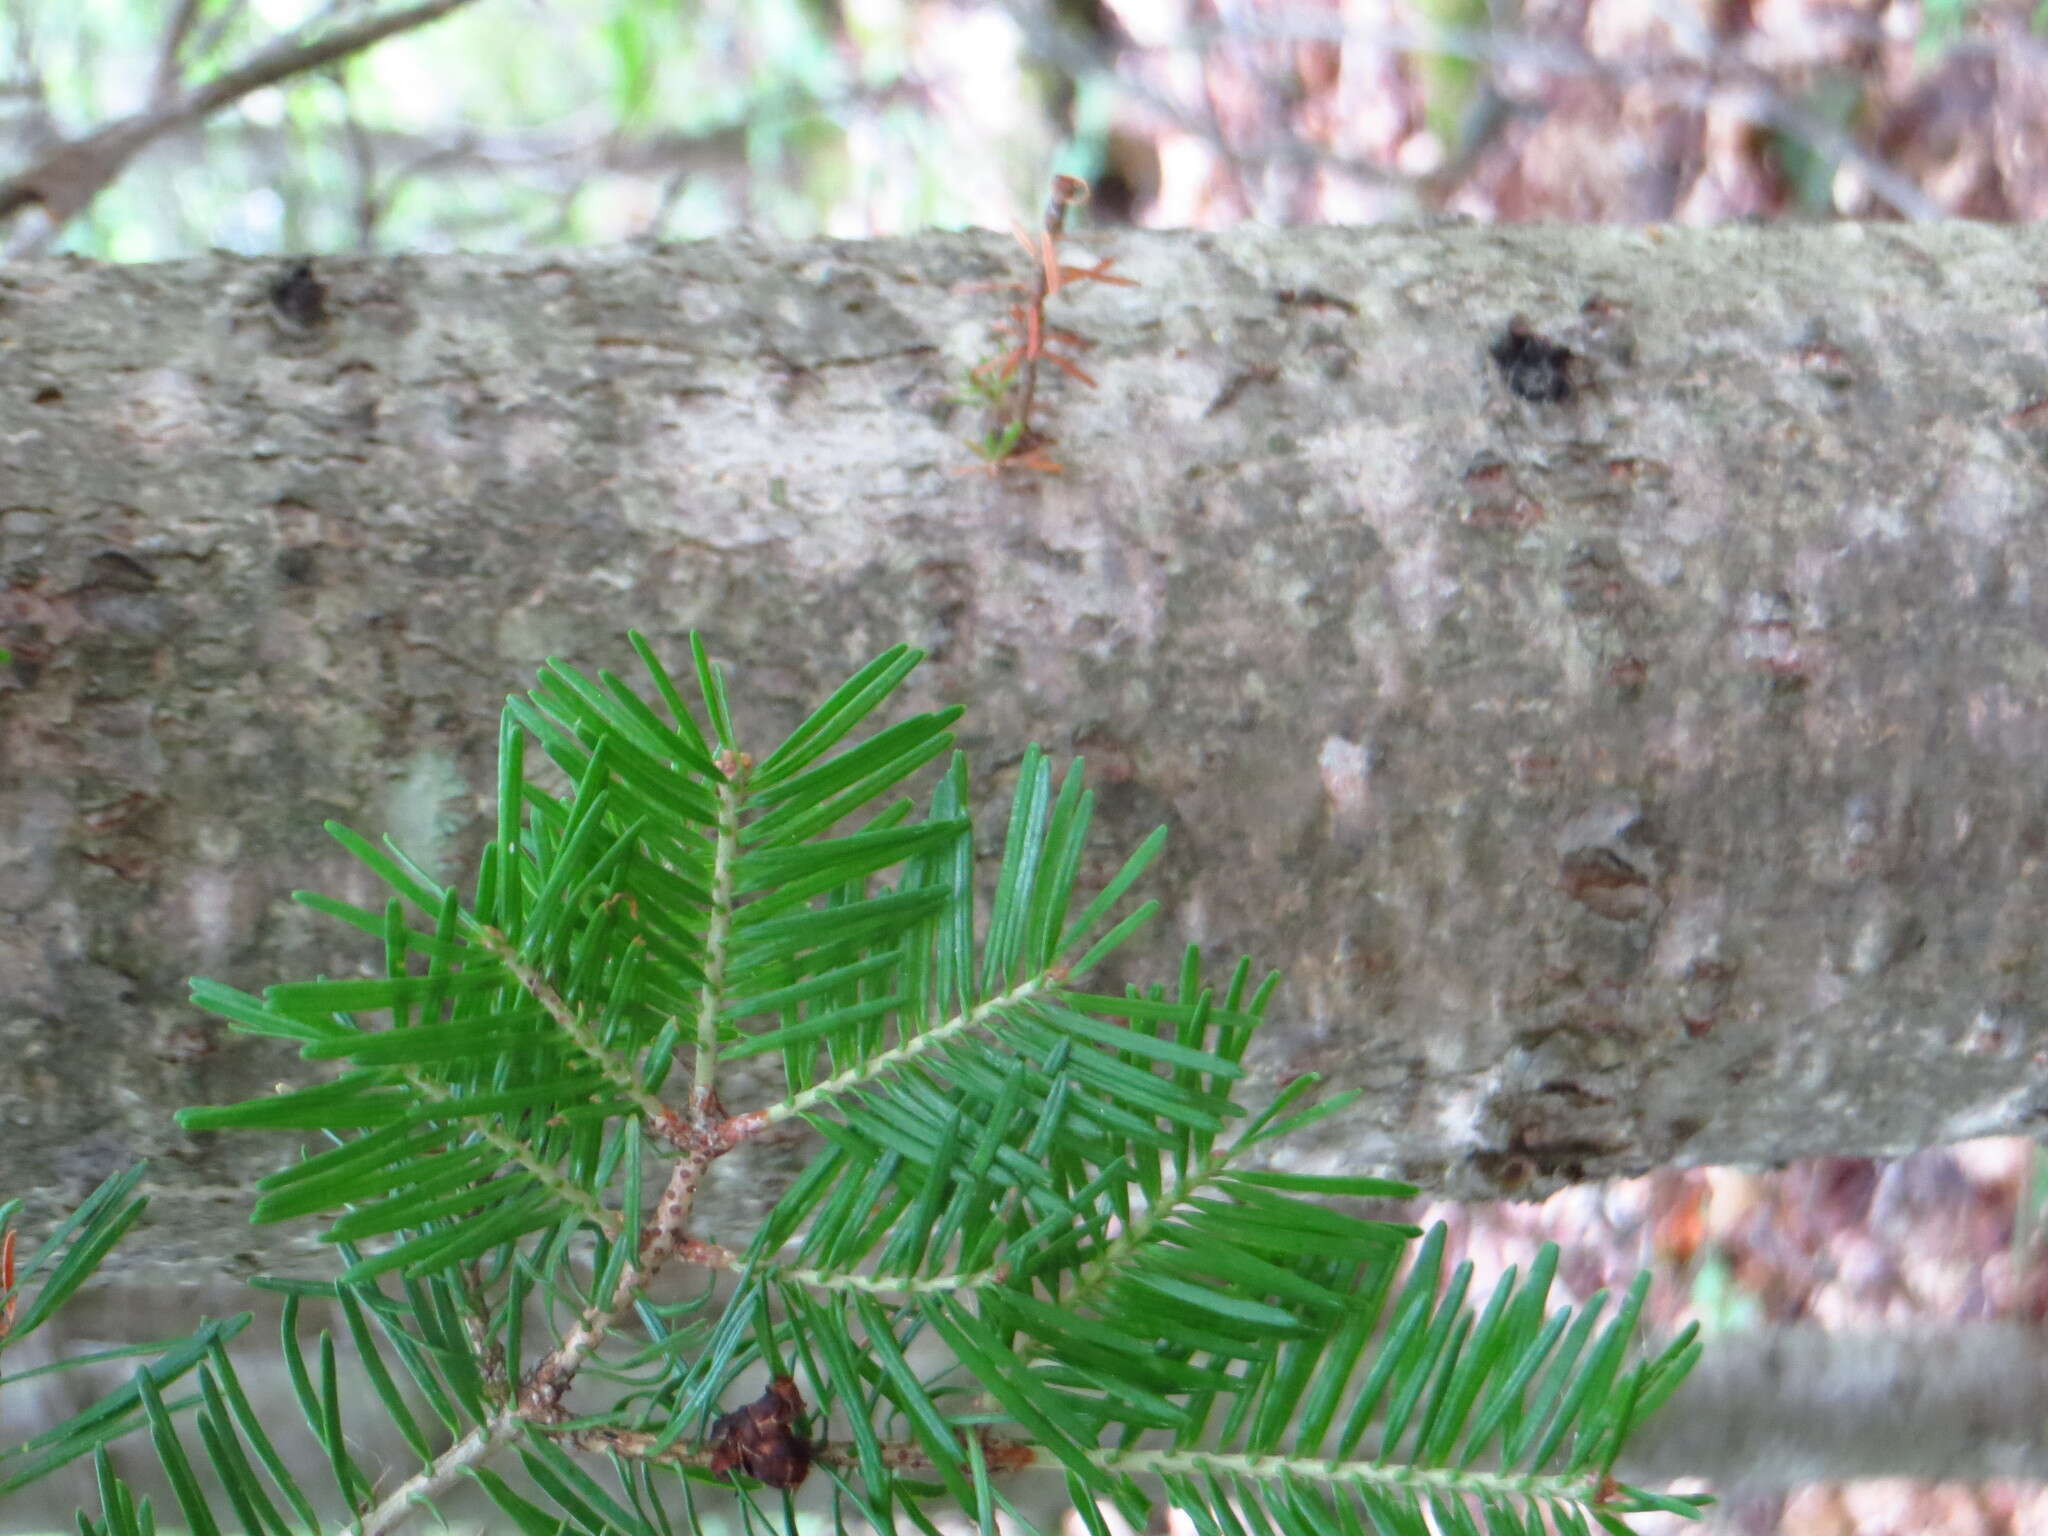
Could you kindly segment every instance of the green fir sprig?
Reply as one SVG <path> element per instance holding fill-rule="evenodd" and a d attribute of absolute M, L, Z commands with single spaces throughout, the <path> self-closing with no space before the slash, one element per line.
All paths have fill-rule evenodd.
<path fill-rule="evenodd" d="M 293 1131 L 313 1142 L 257 1187 L 256 1222 L 324 1216 L 342 1267 L 333 1282 L 259 1281 L 285 1295 L 285 1367 L 352 1533 L 391 1531 L 459 1480 L 475 1480 L 523 1536 L 694 1530 L 705 1493 L 734 1498 L 746 1529 L 787 1529 L 796 1490 L 826 1488 L 838 1529 L 923 1530 L 948 1506 L 994 1530 L 1015 1478 L 1056 1474 L 1091 1531 L 1170 1502 L 1208 1536 L 1376 1531 L 1381 1536 L 1625 1536 L 1627 1515 L 1701 1504 L 1617 1484 L 1611 1471 L 1630 1430 L 1675 1390 L 1698 1352 L 1689 1333 L 1647 1359 L 1632 1351 L 1644 1281 L 1616 1306 L 1552 1307 L 1555 1248 L 1473 1305 L 1468 1264 L 1444 1274 L 1444 1235 L 1358 1215 L 1342 1202 L 1413 1194 L 1386 1178 L 1274 1171 L 1270 1148 L 1346 1105 L 1301 1076 L 1252 1113 L 1238 1101 L 1244 1055 L 1275 989 L 1243 960 L 1214 985 L 1191 948 L 1173 985 L 1094 991 L 1090 980 L 1157 908 L 1125 899 L 1164 841 L 1155 832 L 1092 897 L 1077 890 L 1093 809 L 1078 762 L 1059 775 L 1035 748 L 1022 759 L 989 911 L 978 914 L 968 771 L 942 709 L 859 735 L 920 658 L 899 646 L 864 667 L 780 745 L 756 759 L 737 742 L 721 674 L 692 639 L 702 727 L 645 641 L 633 636 L 650 688 L 551 662 L 502 716 L 497 830 L 466 889 L 443 885 L 397 848 L 329 829 L 392 893 L 380 909 L 301 892 L 299 900 L 381 944 L 381 976 L 276 984 L 258 997 L 202 979 L 193 998 L 244 1033 L 284 1039 L 338 1070 L 310 1086 L 179 1116 L 188 1129 Z M 86 1536 L 151 1532 L 157 1516 L 111 1469 L 109 1444 L 145 1429 L 188 1530 L 317 1531 L 317 1506 L 252 1408 L 228 1348 L 247 1315 L 154 1347 L 126 1387 L 0 1456 L 0 1495 L 90 1455 L 102 1495 Z M 0 1345 L 39 1329 L 141 1212 L 135 1172 L 110 1181 L 21 1265 L 1 1206 Z M 711 1164 L 784 1125 L 815 1131 L 816 1153 L 753 1235 L 697 1231 L 695 1201 Z M 412 1464 L 379 1473 L 360 1464 L 348 1424 L 365 1406 L 392 1419 Z M 335 1305 L 347 1329 L 306 1358 L 296 1322 L 306 1300 Z M 682 1267 L 711 1272 L 688 1300 L 656 1300 L 649 1282 Z M 345 1402 L 337 1357 L 353 1352 L 375 1403 Z M 900 786 L 937 759 L 945 762 L 921 809 Z"/>

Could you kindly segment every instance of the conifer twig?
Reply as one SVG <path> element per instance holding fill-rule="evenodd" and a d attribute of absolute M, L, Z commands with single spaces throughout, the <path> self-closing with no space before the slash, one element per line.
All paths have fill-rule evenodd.
<path fill-rule="evenodd" d="M 1036 239 L 1013 225 L 1013 234 L 1033 261 L 1034 273 L 1031 285 L 1009 285 L 1019 296 L 998 327 L 1018 340 L 1000 355 L 977 366 L 969 377 L 976 390 L 999 406 L 1002 423 L 973 446 L 984 462 L 979 468 L 993 474 L 1012 466 L 1050 474 L 1062 473 L 1064 467 L 1043 450 L 1052 440 L 1032 424 L 1041 361 L 1051 365 L 1079 383 L 1092 388 L 1095 382 L 1075 361 L 1072 354 L 1088 350 L 1094 343 L 1080 333 L 1050 325 L 1045 316 L 1046 302 L 1064 289 L 1087 281 L 1136 287 L 1134 280 L 1112 272 L 1114 258 L 1102 259 L 1087 267 L 1063 266 L 1058 255 L 1069 209 L 1086 201 L 1090 189 L 1077 177 L 1056 175 L 1042 220 L 1042 232 Z"/>
<path fill-rule="evenodd" d="M 1416 1193 L 1398 1180 L 1238 1166 L 1238 1154 L 1342 1109 L 1296 1076 L 1225 1143 L 1245 1051 L 1276 983 L 1242 959 L 1219 987 L 1189 949 L 1176 987 L 1095 994 L 1075 985 L 1157 912 L 1123 900 L 1164 841 L 1148 837 L 1092 899 L 1077 905 L 1091 806 L 1076 764 L 1060 785 L 1037 747 L 1020 764 L 996 895 L 977 943 L 968 763 L 956 753 L 919 823 L 899 801 L 844 836 L 821 835 L 950 745 L 951 710 L 923 715 L 834 751 L 918 659 L 900 646 L 873 660 L 758 765 L 737 751 L 720 674 L 691 640 L 716 748 L 637 635 L 674 728 L 607 676 L 605 691 L 554 662 L 531 698 L 507 704 L 500 824 L 468 906 L 402 853 L 332 829 L 393 890 L 384 910 L 305 898 L 384 940 L 384 975 L 281 984 L 258 996 L 201 980 L 193 996 L 249 1033 L 299 1041 L 307 1058 L 353 1063 L 333 1082 L 181 1113 L 186 1128 L 315 1129 L 336 1142 L 259 1184 L 258 1221 L 347 1208 L 325 1235 L 350 1261 L 332 1286 L 290 1286 L 284 1332 L 293 1385 L 361 1536 L 385 1536 L 467 1476 L 528 1530 L 547 1516 L 482 1464 L 513 1447 L 582 1526 L 651 1533 L 665 1527 L 599 1490 L 574 1459 L 608 1457 L 639 1501 L 652 1469 L 788 1493 L 821 1465 L 879 1527 L 941 1493 L 986 1524 L 1003 1501 L 990 1476 L 1046 1467 L 1140 1523 L 1160 1498 L 1190 1510 L 1282 1493 L 1291 1536 L 1361 1513 L 1386 1536 L 1428 1536 L 1436 1527 L 1519 1536 L 1546 1513 L 1625 1536 L 1624 1515 L 1699 1506 L 1612 1480 L 1622 1440 L 1677 1387 L 1699 1350 L 1690 1332 L 1624 1369 L 1649 1285 L 1640 1275 L 1596 1336 L 1605 1297 L 1551 1311 L 1556 1249 L 1502 1278 L 1482 1311 L 1467 1300 L 1468 1266 L 1445 1275 L 1445 1235 L 1331 1206 Z M 247 1408 L 222 1342 L 246 1317 L 181 1341 L 12 1477 L 0 1451 L 0 1492 L 146 1424 L 190 1527 L 218 1524 L 170 1415 L 198 1401 L 206 1453 L 243 1514 L 267 1500 L 243 1439 L 308 1525 L 318 1518 Z M 828 1142 L 745 1246 L 691 1232 L 713 1163 L 790 1120 Z M 338 1300 L 372 1384 L 419 1458 L 395 1487 L 349 1455 L 331 1334 L 313 1373 L 295 1343 L 298 1296 Z M 9 1303 L 63 1241 L 29 1254 L 16 1281 L 8 1201 L 0 1217 L 0 1334 L 31 1335 L 141 1210 L 133 1170 L 80 1208 L 71 1252 L 17 1319 Z M 1053 216 L 1021 319 L 1019 369 L 1072 356 L 1037 302 L 1106 270 L 1060 264 Z M 742 1113 L 726 1110 L 714 1067 L 779 1056 L 782 1080 Z M 651 1284 L 677 1262 L 736 1273 L 738 1283 L 670 1303 Z M 414 1414 L 366 1328 L 373 1314 L 454 1444 Z M 100 1464 L 108 1536 L 146 1529 L 127 1485 Z M 576 783 L 568 799 L 532 782 L 524 763 L 531 736 Z M 713 1406 L 757 1367 L 770 1378 L 752 1402 Z M 569 1404 L 585 1371 L 630 1392 Z M 660 1092 L 693 1047 L 699 1070 L 672 1104 Z M 1470 1342 L 1454 1373 L 1438 1365 L 1445 1339 Z M 197 1369 L 199 1397 L 167 1397 L 178 1375 Z M 919 1339 L 941 1345 L 955 1364 L 930 1369 Z M 546 1302 L 546 1335 L 525 1327 L 531 1300 Z M 404 1296 L 371 1283 L 398 1270 Z"/>
<path fill-rule="evenodd" d="M 582 1366 L 631 1307 L 640 1291 L 673 1257 L 725 1251 L 689 1238 L 686 1230 L 698 1191 L 710 1164 L 768 1126 L 759 1114 L 725 1116 L 714 1094 L 693 1095 L 693 1113 L 687 1118 L 672 1116 L 668 1131 L 685 1145 L 658 1203 L 654 1219 L 641 1230 L 637 1255 L 624 1268 L 606 1305 L 589 1309 L 560 1344 L 526 1374 L 513 1401 L 381 1501 L 349 1529 L 351 1536 L 378 1536 L 398 1526 L 417 1500 L 433 1497 L 512 1440 L 527 1425 L 544 1427 L 567 1418 L 561 1402 Z M 624 1443 L 607 1439 L 602 1449 L 625 1449 Z"/>

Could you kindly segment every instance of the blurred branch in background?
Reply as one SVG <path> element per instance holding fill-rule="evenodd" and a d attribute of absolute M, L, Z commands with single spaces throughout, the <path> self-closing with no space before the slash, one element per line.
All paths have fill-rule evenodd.
<path fill-rule="evenodd" d="M 197 14 L 198 0 L 181 0 L 159 50 L 151 106 L 48 149 L 36 163 L 0 182 L 0 219 L 34 208 L 37 214 L 6 243 L 7 257 L 37 255 L 113 181 L 144 148 L 171 131 L 196 123 L 266 87 L 334 65 L 391 37 L 418 28 L 471 4 L 473 0 L 428 0 L 326 32 L 313 24 L 278 37 L 243 61 L 201 85 L 181 88 L 181 54 Z"/>
<path fill-rule="evenodd" d="M 1652 1480 L 1710 1476 L 1716 1492 L 1729 1499 L 1780 1497 L 1803 1485 L 1904 1477 L 1933 1484 L 2048 1478 L 2048 1384 L 2041 1331 L 2012 1323 L 1914 1324 L 1891 1331 L 1833 1330 L 1807 1325 L 1716 1333 L 1686 1391 L 1682 1411 L 1661 1418 L 1632 1446 L 1628 1475 Z"/>
<path fill-rule="evenodd" d="M 1850 12 L 1796 0 L 1749 4 L 1630 0 L 1355 0 L 1320 6 L 1296 0 L 866 0 L 852 8 L 789 0 L 681 7 L 663 0 L 505 0 L 513 25 L 460 25 L 370 51 L 467 1 L 442 0 L 387 12 L 278 0 L 261 15 L 304 18 L 267 42 L 242 0 L 10 0 L 0 63 L 0 154 L 20 167 L 0 181 L 17 253 L 59 247 L 116 259 L 167 257 L 217 245 L 246 252 L 507 247 L 712 235 L 728 228 L 855 237 L 965 224 L 1003 227 L 1033 203 L 1049 169 L 1091 181 L 1095 223 L 1214 228 L 1248 217 L 1279 224 L 1361 223 L 1437 210 L 1478 218 L 1700 223 L 1768 216 L 2032 219 L 2048 214 L 2048 54 L 2026 0 L 1872 0 Z M 162 176 L 120 179 L 145 151 Z"/>

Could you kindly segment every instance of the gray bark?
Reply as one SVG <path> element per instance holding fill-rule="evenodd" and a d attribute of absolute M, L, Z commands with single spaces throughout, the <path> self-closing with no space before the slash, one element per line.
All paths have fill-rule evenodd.
<path fill-rule="evenodd" d="M 2036 1329 L 1989 1324 L 1914 1329 L 1890 1334 L 1831 1333 L 1812 1326 L 1714 1335 L 1678 1400 L 1644 1426 L 1625 1459 L 1626 1476 L 1648 1482 L 1694 1476 L 1725 1498 L 1771 1494 L 1812 1483 L 1899 1476 L 1925 1482 L 2039 1481 L 2048 1471 L 2048 1378 Z"/>
<path fill-rule="evenodd" d="M 318 830 L 330 816 L 463 871 L 487 821 L 497 703 L 547 654 L 629 671 L 628 624 L 676 658 L 694 625 L 729 664 L 746 740 L 769 744 L 861 660 L 900 639 L 930 651 L 905 705 L 970 704 L 962 738 L 991 797 L 1028 740 L 1087 757 L 1101 792 L 1101 875 L 1153 824 L 1171 827 L 1162 919 L 1133 974 L 1164 975 L 1185 940 L 1289 973 L 1255 1069 L 1263 1083 L 1315 1069 L 1364 1098 L 1292 1157 L 1311 1168 L 1389 1167 L 1451 1195 L 1514 1193 L 1662 1164 L 1884 1153 L 2034 1124 L 2048 1099 L 2043 1010 L 2048 627 L 2048 345 L 2043 230 L 1955 226 L 1662 231 L 1429 228 L 1116 236 L 1101 243 L 1143 287 L 1078 287 L 1052 317 L 1091 336 L 1097 390 L 1045 385 L 1062 476 L 961 477 L 975 412 L 949 403 L 1022 261 L 1007 237 L 318 262 L 319 302 L 275 265 L 225 258 L 125 269 L 57 262 L 0 269 L 0 642 L 16 652 L 0 705 L 0 1182 L 49 1215 L 137 1155 L 155 1158 L 156 1219 L 123 1259 L 168 1279 L 297 1263 L 308 1236 L 244 1226 L 248 1181 L 290 1153 L 269 1137 L 186 1137 L 168 1113 L 310 1074 L 288 1051 L 231 1036 L 183 1000 L 192 973 L 248 987 L 362 966 L 369 947 L 288 903 L 295 886 L 371 900 L 370 883 Z"/>

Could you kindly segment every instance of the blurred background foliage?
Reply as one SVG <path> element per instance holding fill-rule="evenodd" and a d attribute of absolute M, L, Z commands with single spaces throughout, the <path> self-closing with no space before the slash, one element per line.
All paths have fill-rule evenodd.
<path fill-rule="evenodd" d="M 1445 211 L 1479 218 L 1702 222 L 1777 216 L 2035 219 L 2048 210 L 2048 3 L 2015 0 L 452 0 L 408 8 L 372 0 L 3 0 L 0 40 L 0 236 L 16 256 L 55 248 L 122 262 L 219 249 L 248 253 L 492 249 L 705 237 L 733 229 L 854 237 L 1007 222 L 1036 207 L 1048 174 L 1061 170 L 1097 184 L 1096 224 L 1356 223 Z M 34 195 L 35 176 L 125 132 L 124 159 L 72 212 Z M 392 33 L 294 69 L 294 54 L 383 21 Z"/>

